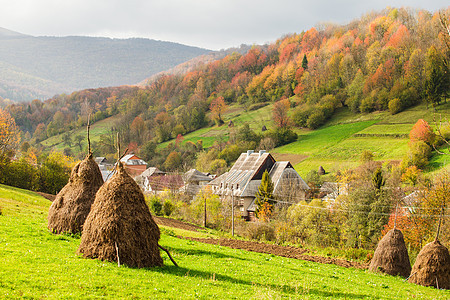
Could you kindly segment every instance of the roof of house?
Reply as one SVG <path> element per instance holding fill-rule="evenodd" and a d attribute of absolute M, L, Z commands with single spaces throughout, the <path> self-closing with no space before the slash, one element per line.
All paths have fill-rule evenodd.
<path fill-rule="evenodd" d="M 160 170 L 156 167 L 149 167 L 141 174 L 140 175 L 140 176 L 147 177 L 154 175 L 163 175 L 167 173 Z"/>
<path fill-rule="evenodd" d="M 192 182 L 207 181 L 209 182 L 213 180 L 213 179 L 204 173 L 199 171 L 195 169 L 191 169 L 183 175 L 183 178 L 185 182 Z"/>
<path fill-rule="evenodd" d="M 146 162 L 135 155 L 133 154 L 128 154 L 124 156 L 120 161 L 126 165 L 147 165 L 147 163 Z"/>
<path fill-rule="evenodd" d="M 97 157 L 93 160 L 98 164 L 100 164 L 108 161 L 107 160 L 105 157 Z"/>
<path fill-rule="evenodd" d="M 275 160 L 270 154 L 263 151 L 256 153 L 252 151 L 245 152 L 247 153 L 242 153 L 229 172 L 223 174 L 210 182 L 210 185 L 216 186 L 216 193 L 223 195 L 232 195 L 243 197 L 254 197 L 261 182 L 262 173 L 268 169 L 272 181 L 276 187 L 283 180 L 283 184 L 288 181 L 294 184 L 301 189 L 308 190 L 308 186 L 294 169 L 289 161 L 279 162 L 275 162 Z"/>

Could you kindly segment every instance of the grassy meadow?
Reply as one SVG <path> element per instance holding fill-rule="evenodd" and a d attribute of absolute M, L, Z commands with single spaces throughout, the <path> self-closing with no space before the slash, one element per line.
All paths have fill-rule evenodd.
<path fill-rule="evenodd" d="M 334 265 L 328 265 L 226 248 L 221 246 L 204 244 L 177 238 L 167 234 L 170 230 L 163 229 L 160 244 L 169 249 L 180 267 L 174 267 L 164 253 L 164 266 L 150 269 L 135 269 L 124 266 L 119 267 L 114 263 L 82 258 L 76 252 L 80 241 L 79 237 L 64 235 L 53 235 L 46 228 L 47 223 L 46 218 L 50 202 L 34 193 L 1 185 L 0 192 L 0 299 L 62 299 L 95 298 L 110 299 L 133 298 L 172 299 L 239 299 L 243 298 L 262 299 L 450 299 L 450 291 L 437 290 L 408 283 L 401 278 L 369 273 L 363 270 L 342 268 Z"/>

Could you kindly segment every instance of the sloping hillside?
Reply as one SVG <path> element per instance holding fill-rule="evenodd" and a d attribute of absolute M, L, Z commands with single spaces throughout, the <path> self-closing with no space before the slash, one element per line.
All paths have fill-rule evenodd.
<path fill-rule="evenodd" d="M 271 255 L 251 252 L 176 238 L 169 230 L 162 230 L 160 244 L 169 249 L 180 267 L 174 267 L 163 252 L 164 267 L 145 269 L 130 268 L 125 266 L 118 267 L 116 263 L 81 258 L 76 252 L 80 242 L 79 237 L 64 235 L 54 235 L 48 231 L 46 217 L 50 202 L 30 192 L 0 185 L 0 228 L 0 298 L 102 298 L 107 299 L 130 298 L 187 299 L 229 299 L 233 298 L 272 299 L 286 298 L 305 299 L 448 299 L 450 292 L 404 282 L 403 278 L 369 273 L 363 270 L 316 263 Z"/>
<path fill-rule="evenodd" d="M 174 43 L 139 38 L 125 39 L 116 39 L 92 37 L 37 37 L 25 35 L 1 28 L 0 33 L 0 63 L 2 67 L 0 73 L 0 96 L 18 101 L 49 98 L 58 93 L 69 93 L 77 89 L 81 89 L 135 84 L 154 74 L 168 69 L 195 57 L 209 52 L 208 50 Z"/>

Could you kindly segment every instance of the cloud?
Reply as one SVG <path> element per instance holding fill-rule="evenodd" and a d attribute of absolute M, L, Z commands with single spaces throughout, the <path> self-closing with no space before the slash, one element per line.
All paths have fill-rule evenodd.
<path fill-rule="evenodd" d="M 320 22 L 346 23 L 372 10 L 380 10 L 389 5 L 394 7 L 407 6 L 426 9 L 431 11 L 448 6 L 448 1 L 438 0 L 427 1 L 387 0 L 375 1 L 345 0 L 341 1 L 329 0 L 308 1 L 304 0 L 192 0 L 27 0 L 0 0 L 2 8 L 0 12 L 0 26 L 27 34 L 64 36 L 69 35 L 88 35 L 118 37 L 143 37 L 171 41 L 213 49 L 227 48 L 245 43 L 247 44 L 271 42 L 285 34 L 306 30 Z"/>

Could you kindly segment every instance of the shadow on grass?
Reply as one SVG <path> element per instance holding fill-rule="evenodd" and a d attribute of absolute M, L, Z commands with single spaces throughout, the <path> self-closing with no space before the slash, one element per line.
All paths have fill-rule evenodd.
<path fill-rule="evenodd" d="M 247 286 L 253 288 L 258 287 L 265 288 L 292 295 L 307 295 L 305 294 L 315 295 L 321 298 L 326 297 L 338 298 L 339 297 L 349 299 L 363 299 L 368 297 L 368 295 L 364 295 L 337 291 L 325 291 L 320 289 L 320 288 L 284 285 L 285 284 L 280 285 L 268 283 L 260 283 L 231 277 L 231 276 L 221 274 L 202 271 L 181 267 L 176 267 L 172 265 L 168 265 L 163 267 L 152 269 L 151 271 L 183 277 L 199 278 L 203 279 L 220 281 Z"/>
<path fill-rule="evenodd" d="M 197 249 L 187 249 L 174 247 L 170 246 L 172 247 L 168 247 L 169 252 L 179 253 L 185 255 L 190 255 L 205 256 L 213 258 L 230 258 L 240 260 L 246 260 L 238 256 L 230 255 L 216 252 L 208 251 Z"/>

